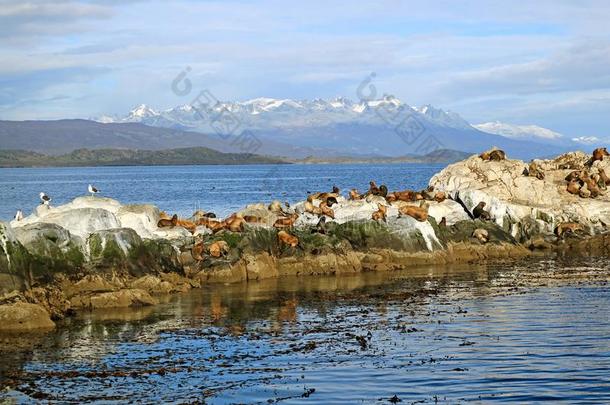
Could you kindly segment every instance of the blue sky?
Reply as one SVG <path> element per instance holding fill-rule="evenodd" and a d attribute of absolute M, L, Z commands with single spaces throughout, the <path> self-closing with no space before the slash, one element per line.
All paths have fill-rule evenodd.
<path fill-rule="evenodd" d="M 142 103 L 161 109 L 190 102 L 169 90 L 173 78 L 187 66 L 192 68 L 189 78 L 195 87 L 210 89 L 220 100 L 243 100 L 256 97 L 307 98 L 344 96 L 355 99 L 357 86 L 370 72 L 376 72 L 376 86 L 381 92 L 393 94 L 411 105 L 430 104 L 457 112 L 473 123 L 497 120 L 519 124 L 537 124 L 571 136 L 609 137 L 610 125 L 610 1 L 554 1 L 518 2 L 496 1 L 382 1 L 374 2 L 322 1 L 318 2 L 252 1 L 10 1 L 0 0 L 0 119 L 49 119 L 121 114 Z"/>

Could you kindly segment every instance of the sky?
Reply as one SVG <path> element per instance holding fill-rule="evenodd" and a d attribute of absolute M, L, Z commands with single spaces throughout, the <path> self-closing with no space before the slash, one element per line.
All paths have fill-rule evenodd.
<path fill-rule="evenodd" d="M 610 129 L 610 1 L 599 0 L 514 2 L 506 1 L 403 1 L 393 0 L 370 2 L 342 1 L 144 1 L 96 0 L 86 1 L 0 1 L 0 119 L 12 120 L 98 117 L 102 115 L 123 114 L 143 103 L 160 110 L 192 101 L 172 91 L 172 82 L 183 71 L 194 88 L 209 89 L 219 100 L 245 100 L 258 97 L 302 99 L 344 97 L 357 99 L 356 88 L 374 71 L 376 88 L 411 105 L 429 104 L 456 112 L 472 123 L 492 121 L 541 125 L 571 137 L 586 136 L 609 137 Z"/>

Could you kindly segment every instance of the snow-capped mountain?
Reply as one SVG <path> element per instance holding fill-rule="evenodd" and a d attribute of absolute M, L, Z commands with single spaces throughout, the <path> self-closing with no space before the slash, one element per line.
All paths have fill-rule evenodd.
<path fill-rule="evenodd" d="M 265 145 L 275 142 L 294 147 L 333 150 L 346 154 L 398 156 L 412 153 L 423 154 L 441 148 L 475 153 L 495 145 L 504 149 L 515 157 L 529 158 L 545 154 L 559 153 L 565 149 L 565 144 L 556 142 L 563 139 L 561 135 L 543 128 L 532 126 L 523 127 L 497 123 L 482 124 L 476 127 L 471 125 L 458 114 L 428 105 L 413 107 L 390 95 L 375 100 L 355 101 L 345 98 L 303 100 L 260 98 L 238 102 L 220 102 L 210 94 L 204 94 L 198 102 L 159 111 L 145 105 L 138 106 L 123 117 L 100 117 L 98 122 L 139 123 L 151 126 L 170 128 L 213 134 L 226 134 L 237 135 L 249 129 L 264 145 L 258 153 L 266 153 Z"/>
<path fill-rule="evenodd" d="M 564 139 L 563 135 L 552 130 L 535 125 L 516 125 L 495 121 L 480 124 L 472 125 L 476 128 L 484 132 L 500 135 L 513 139 L 534 139 L 553 140 Z"/>

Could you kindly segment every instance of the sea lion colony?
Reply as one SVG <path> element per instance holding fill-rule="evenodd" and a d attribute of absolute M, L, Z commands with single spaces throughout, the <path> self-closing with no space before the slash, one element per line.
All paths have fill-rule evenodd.
<path fill-rule="evenodd" d="M 428 221 L 428 207 L 429 201 L 441 202 L 450 197 L 443 192 L 436 192 L 432 186 L 420 191 L 412 190 L 401 190 L 390 192 L 385 184 L 378 185 L 375 181 L 370 181 L 369 188 L 364 194 L 354 188 L 349 191 L 348 200 L 354 201 L 378 197 L 377 210 L 370 215 L 373 221 L 387 221 L 387 208 L 393 202 L 401 201 L 411 203 L 419 202 L 419 206 L 413 205 L 403 205 L 398 208 L 399 216 L 409 216 L 421 222 Z M 598 148 L 593 151 L 591 159 L 582 167 L 569 173 L 565 180 L 567 184 L 566 192 L 585 198 L 595 198 L 604 192 L 610 183 L 610 179 L 602 168 L 595 168 L 595 162 L 603 160 L 609 154 L 605 148 Z M 250 215 L 243 216 L 235 212 L 225 219 L 220 221 L 213 213 L 208 213 L 198 210 L 190 220 L 182 220 L 175 214 L 171 217 L 165 213 L 161 213 L 161 218 L 158 223 L 158 228 L 180 226 L 195 234 L 197 226 L 203 226 L 215 233 L 222 231 L 242 232 L 246 223 L 260 223 L 263 219 Z M 334 185 L 331 192 L 317 192 L 309 194 L 304 205 L 304 212 L 319 216 L 320 220 L 312 232 L 324 233 L 327 218 L 335 219 L 333 208 L 342 192 Z M 277 238 L 280 244 L 295 248 L 300 244 L 298 238 L 289 232 L 299 217 L 298 213 L 291 209 L 288 203 L 284 204 L 286 208 L 278 201 L 274 201 L 266 208 L 277 215 L 278 219 L 273 223 L 273 227 L 279 230 Z M 206 250 L 213 258 L 227 255 L 229 246 L 218 241 L 205 248 L 202 241 L 197 243 L 192 248 L 193 257 L 200 260 Z M 489 211 L 485 210 L 486 202 L 480 201 L 471 212 L 471 218 L 489 221 L 493 219 Z M 506 153 L 498 149 L 493 149 L 478 155 L 483 161 L 498 162 L 506 159 Z M 523 171 L 524 175 L 544 180 L 545 174 L 537 162 L 533 161 Z M 582 227 L 573 223 L 564 223 L 558 225 L 555 231 L 558 237 L 579 231 Z M 489 235 L 481 229 L 476 229 L 472 237 L 485 244 L 489 239 Z M 445 217 L 440 226 L 446 226 Z M 313 204 L 319 201 L 318 205 Z"/>

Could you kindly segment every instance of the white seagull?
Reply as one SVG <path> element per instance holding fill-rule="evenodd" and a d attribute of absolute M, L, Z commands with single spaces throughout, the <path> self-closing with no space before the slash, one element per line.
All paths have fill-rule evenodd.
<path fill-rule="evenodd" d="M 18 209 L 14 217 L 14 220 L 17 221 L 21 221 L 23 219 L 23 215 L 22 210 Z"/>
<path fill-rule="evenodd" d="M 40 192 L 39 197 L 40 195 L 41 203 L 45 205 L 49 205 L 49 203 L 51 200 L 51 198 L 43 192 Z"/>
<path fill-rule="evenodd" d="M 94 187 L 90 184 L 88 186 L 88 192 L 91 193 L 92 196 L 98 193 L 99 191 L 98 189 Z"/>

